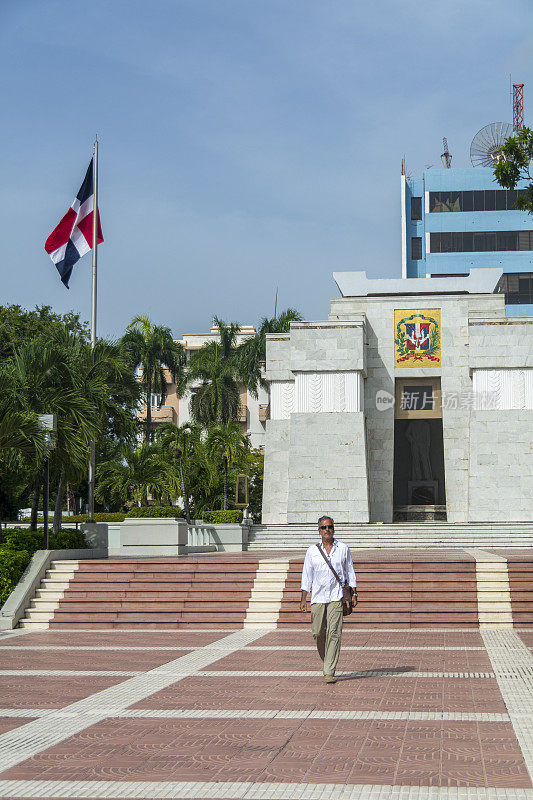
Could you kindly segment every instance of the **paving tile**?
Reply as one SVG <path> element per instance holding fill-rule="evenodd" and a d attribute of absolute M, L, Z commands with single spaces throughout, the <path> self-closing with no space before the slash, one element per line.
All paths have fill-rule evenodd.
<path fill-rule="evenodd" d="M 247 676 L 231 677 L 201 677 L 191 676 L 131 706 L 132 709 L 175 709 L 179 708 L 200 709 L 313 709 L 322 710 L 447 711 L 505 713 L 506 709 L 495 679 L 457 678 L 416 678 L 404 677 L 340 678 L 335 685 L 326 685 L 321 677 L 294 678 Z"/>
<path fill-rule="evenodd" d="M 429 646 L 442 647 L 447 646 L 466 647 L 483 646 L 483 640 L 478 630 L 460 631 L 421 630 L 407 629 L 399 631 L 375 630 L 349 630 L 346 626 L 343 631 L 342 640 L 343 646 L 362 646 L 370 648 L 380 646 L 388 646 L 392 648 L 399 646 L 408 646 L 414 649 L 421 646 Z M 260 641 L 261 646 L 279 646 L 283 645 L 304 646 L 312 645 L 313 641 L 310 630 L 277 630 L 266 634 Z"/>
<path fill-rule="evenodd" d="M 0 638 L 0 646 L 16 648 L 47 645 L 52 646 L 111 646 L 115 648 L 133 646 L 153 647 L 158 648 L 167 646 L 196 647 L 206 645 L 221 639 L 227 634 L 223 631 L 179 630 L 168 631 L 146 630 L 140 631 L 106 630 L 85 631 L 81 630 L 63 631 L 51 629 L 44 631 L 34 632 L 10 638 Z"/>
<path fill-rule="evenodd" d="M 341 649 L 338 671 L 355 671 L 381 669 L 405 669 L 422 672 L 428 671 L 441 672 L 491 672 L 491 663 L 486 653 L 482 651 L 450 650 L 421 651 L 415 649 L 406 651 L 388 650 L 373 650 L 369 647 L 359 651 Z M 273 651 L 269 656 L 268 651 L 245 649 L 224 657 L 205 668 L 206 671 L 221 670 L 263 670 L 275 669 L 302 670 L 320 668 L 320 661 L 315 648 L 306 650 Z"/>
<path fill-rule="evenodd" d="M 67 679 L 63 677 L 47 676 L 0 676 L 0 695 L 3 708 L 34 708 L 38 709 L 53 708 L 61 708 L 71 703 L 91 695 L 96 692 L 122 682 L 125 677 L 99 676 L 71 676 Z"/>
<path fill-rule="evenodd" d="M 27 723 L 32 718 L 28 717 L 0 717 L 0 735 L 8 731 L 16 728 Z"/>
<path fill-rule="evenodd" d="M 353 722 L 325 720 L 211 720 L 208 726 L 201 720 L 126 720 L 108 719 L 82 731 L 66 741 L 3 773 L 0 779 L 98 780 L 155 781 L 159 780 L 228 781 L 245 780 L 317 783 L 436 785 L 458 786 L 529 787 L 530 782 L 510 723 L 433 723 L 366 721 Z M 484 752 L 485 743 L 499 743 L 496 753 Z"/>
<path fill-rule="evenodd" d="M 520 638 L 528 647 L 533 648 L 533 630 L 529 631 L 520 630 L 522 631 L 517 631 L 517 633 Z"/>
<path fill-rule="evenodd" d="M 161 649 L 145 651 L 104 651 L 92 650 L 88 651 L 56 650 L 25 650 L 21 659 L 21 651 L 12 649 L 6 650 L 0 650 L 0 669 L 5 670 L 29 669 L 34 670 L 63 670 L 144 671 L 174 660 L 178 655 L 184 655 L 191 650 L 182 650 L 178 651 Z"/>

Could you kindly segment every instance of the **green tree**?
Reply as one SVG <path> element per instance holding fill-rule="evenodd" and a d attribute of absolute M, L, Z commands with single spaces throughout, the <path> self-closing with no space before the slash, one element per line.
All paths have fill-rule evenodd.
<path fill-rule="evenodd" d="M 239 424 L 234 422 L 227 423 L 217 423 L 209 428 L 207 433 L 206 444 L 207 451 L 217 460 L 222 461 L 224 480 L 223 489 L 223 509 L 227 510 L 228 486 L 228 472 L 230 468 L 244 462 L 245 456 L 249 449 L 249 440 L 243 435 Z"/>
<path fill-rule="evenodd" d="M 237 371 L 238 367 L 235 354 L 239 326 L 235 323 L 228 325 L 222 320 L 215 316 L 214 323 L 218 330 L 219 340 L 206 343 L 191 357 L 188 370 L 188 383 L 200 382 L 199 387 L 194 387 L 190 403 L 190 411 L 195 422 L 205 428 L 214 423 L 226 424 L 236 419 L 240 401 L 240 397 L 237 379 Z"/>
<path fill-rule="evenodd" d="M 89 335 L 87 323 L 81 321 L 79 315 L 72 312 L 62 315 L 53 312 L 50 306 L 36 306 L 34 310 L 27 310 L 18 305 L 0 306 L 0 361 L 13 355 L 22 345 L 28 341 L 44 335 L 49 335 L 54 328 L 63 328 L 88 339 Z"/>
<path fill-rule="evenodd" d="M 152 440 L 153 436 L 151 416 L 151 393 L 161 394 L 163 403 L 167 392 L 167 384 L 164 373 L 165 368 L 169 371 L 176 385 L 177 396 L 181 396 L 185 387 L 185 377 L 183 368 L 185 363 L 185 354 L 180 344 L 173 339 L 170 329 L 166 326 L 154 325 L 148 315 L 138 315 L 133 318 L 121 340 L 121 345 L 132 367 L 140 370 L 139 378 L 142 388 L 146 406 L 145 440 Z"/>
<path fill-rule="evenodd" d="M 134 406 L 139 394 L 139 386 L 120 346 L 101 339 L 97 340 L 93 348 L 82 338 L 63 329 L 55 337 L 63 353 L 66 366 L 65 383 L 69 381 L 73 392 L 86 403 L 87 412 L 93 422 L 93 434 L 89 432 L 87 421 L 83 424 L 78 415 L 68 414 L 64 417 L 58 417 L 58 428 L 55 447 L 52 453 L 52 463 L 56 471 L 57 489 L 53 528 L 55 534 L 61 526 L 62 509 L 67 481 L 79 481 L 87 472 L 87 447 L 93 435 L 96 441 L 118 432 L 123 436 L 132 436 L 135 432 Z M 80 458 L 80 444 L 82 453 Z"/>
<path fill-rule="evenodd" d="M 92 348 L 83 336 L 64 327 L 54 325 L 49 333 L 26 341 L 11 357 L 0 363 L 0 378 L 5 388 L 5 400 L 12 411 L 33 415 L 54 413 L 57 417 L 57 431 L 54 448 L 50 451 L 51 481 L 58 486 L 54 519 L 54 533 L 59 529 L 66 482 L 80 480 L 87 470 L 87 456 L 90 440 L 99 438 L 111 418 L 123 426 L 128 424 L 128 412 L 114 396 L 116 390 L 122 398 L 126 392 L 135 393 L 138 389 L 133 373 L 117 346 L 100 340 Z M 37 453 L 33 465 L 32 527 L 36 526 L 36 516 L 40 490 L 44 454 Z M 133 430 L 134 420 L 130 410 L 129 425 Z"/>
<path fill-rule="evenodd" d="M 41 425 L 36 414 L 25 411 L 19 411 L 11 408 L 5 395 L 0 400 L 0 452 L 4 455 L 20 456 L 32 459 L 42 457 L 45 449 L 44 440 L 45 431 Z"/>
<path fill-rule="evenodd" d="M 89 439 L 96 431 L 93 409 L 72 385 L 63 349 L 57 340 L 58 330 L 53 328 L 51 336 L 43 335 L 34 339 L 27 340 L 13 356 L 0 363 L 0 380 L 4 389 L 4 397 L 11 411 L 33 415 L 55 413 L 61 422 L 71 455 L 86 459 Z M 36 453 L 33 465 L 33 475 L 32 530 L 36 527 L 37 504 L 39 499 L 44 453 Z"/>
<path fill-rule="evenodd" d="M 519 196 L 515 204 L 515 208 L 533 213 L 533 176 L 530 171 L 533 160 L 533 130 L 525 126 L 513 136 L 509 137 L 502 146 L 501 151 L 502 155 L 494 167 L 495 180 L 503 187 L 509 189 L 515 189 L 519 181 L 524 180 L 530 181 L 525 193 Z"/>
<path fill-rule="evenodd" d="M 130 499 L 139 507 L 148 505 L 148 494 L 159 496 L 164 483 L 167 466 L 161 455 L 160 448 L 151 442 L 145 441 L 138 449 L 125 445 L 120 448 L 120 458 L 105 462 L 97 466 L 95 497 L 100 502 L 109 501 L 114 507 L 120 507 Z"/>
<path fill-rule="evenodd" d="M 45 433 L 35 413 L 13 409 L 5 392 L 0 398 L 0 519 L 14 519 L 19 507 L 19 503 L 31 492 L 33 463 L 42 461 L 45 450 Z"/>
<path fill-rule="evenodd" d="M 240 344 L 235 354 L 237 371 L 248 391 L 256 397 L 258 393 L 258 387 L 267 388 L 267 384 L 262 375 L 262 367 L 266 359 L 266 335 L 273 333 L 285 333 L 289 331 L 291 322 L 297 322 L 303 319 L 300 313 L 292 308 L 288 308 L 275 317 L 262 319 L 256 335 Z"/>
<path fill-rule="evenodd" d="M 31 310 L 27 310 L 18 305 L 0 306 L 0 367 L 8 360 L 12 358 L 19 349 L 36 339 L 50 336 L 53 331 L 66 329 L 88 340 L 88 331 L 87 324 L 80 321 L 79 316 L 71 312 L 63 315 L 53 312 L 50 306 L 41 306 Z M 40 476 L 35 489 L 36 464 L 41 460 L 39 454 L 34 458 L 15 457 L 11 454 L 0 456 L 0 513 L 10 518 L 14 518 L 18 509 L 29 503 L 30 492 L 39 494 Z M 3 396 L 11 396 L 12 392 L 6 384 L 7 378 L 6 372 L 2 368 L 2 384 Z M 20 413 L 20 405 L 15 404 L 1 410 L 2 418 L 7 412 Z"/>
<path fill-rule="evenodd" d="M 168 422 L 159 428 L 155 436 L 160 444 L 163 458 L 169 462 L 170 469 L 165 475 L 165 482 L 175 500 L 180 494 L 183 499 L 185 518 L 189 524 L 191 520 L 190 505 L 191 485 L 190 478 L 201 458 L 201 431 L 199 427 L 186 423 L 178 427 Z"/>

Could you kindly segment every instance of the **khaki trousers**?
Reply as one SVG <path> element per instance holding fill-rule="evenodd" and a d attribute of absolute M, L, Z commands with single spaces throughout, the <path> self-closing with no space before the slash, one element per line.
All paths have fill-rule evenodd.
<path fill-rule="evenodd" d="M 334 675 L 340 652 L 343 621 L 342 608 L 342 601 L 326 603 L 312 603 L 311 608 L 311 624 L 312 634 L 316 642 L 318 652 L 323 664 L 324 675 Z"/>

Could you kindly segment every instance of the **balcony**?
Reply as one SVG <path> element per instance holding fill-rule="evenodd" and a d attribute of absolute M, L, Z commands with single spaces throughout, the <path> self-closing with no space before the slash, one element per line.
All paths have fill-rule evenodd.
<path fill-rule="evenodd" d="M 175 409 L 171 406 L 164 405 L 160 407 L 152 407 L 151 412 L 152 424 L 172 423 L 177 424 L 177 414 Z M 140 415 L 144 421 L 146 418 L 146 413 L 144 409 Z"/>
<path fill-rule="evenodd" d="M 237 409 L 237 411 L 236 418 L 238 422 L 245 423 L 247 422 L 247 406 L 242 404 L 240 404 Z"/>
<path fill-rule="evenodd" d="M 259 405 L 259 421 L 261 422 L 265 422 L 270 419 L 270 406 L 271 405 L 268 404 L 264 405 Z"/>

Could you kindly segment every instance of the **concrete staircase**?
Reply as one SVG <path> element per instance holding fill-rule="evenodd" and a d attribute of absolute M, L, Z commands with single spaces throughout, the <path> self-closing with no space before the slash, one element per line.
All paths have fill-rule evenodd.
<path fill-rule="evenodd" d="M 19 626 L 31 629 L 105 629 L 250 628 L 309 628 L 309 615 L 299 612 L 302 554 L 258 557 L 245 554 L 159 559 L 53 561 Z M 502 550 L 492 552 L 478 548 L 460 549 L 353 551 L 358 582 L 359 602 L 356 611 L 345 620 L 346 626 L 360 628 L 501 628 L 533 626 L 533 556 L 531 552 Z"/>
<path fill-rule="evenodd" d="M 156 628 L 168 629 L 185 627 L 191 625 L 197 628 L 242 628 L 258 566 L 257 559 L 225 556 L 218 559 L 208 558 L 124 560 L 97 560 L 79 561 L 77 569 L 49 621 L 49 628 L 62 629 Z"/>
<path fill-rule="evenodd" d="M 348 544 L 352 550 L 382 548 L 436 548 L 465 547 L 488 548 L 498 547 L 515 548 L 533 548 L 533 523 L 469 523 L 423 522 L 425 523 L 362 524 L 336 523 L 336 537 Z M 312 524 L 288 524 L 286 525 L 257 525 L 252 527 L 249 534 L 249 550 L 303 550 L 318 540 L 317 528 Z"/>
<path fill-rule="evenodd" d="M 524 626 L 529 626 L 533 625 L 533 558 L 527 559 L 528 558 L 510 555 L 507 562 L 509 585 L 512 611 L 514 623 L 517 627 Z"/>
<path fill-rule="evenodd" d="M 469 627 L 476 628 L 478 624 L 476 562 L 467 556 L 442 560 L 433 557 L 426 560 L 416 560 L 406 556 L 394 560 L 360 559 L 354 554 L 358 588 L 359 602 L 353 614 L 345 618 L 345 625 L 358 628 Z M 309 627 L 309 616 L 299 611 L 300 589 L 300 579 L 303 560 L 291 561 L 277 627 Z"/>
<path fill-rule="evenodd" d="M 49 628 L 49 624 L 60 604 L 79 565 L 78 561 L 59 561 L 52 561 L 50 570 L 47 570 L 45 578 L 41 581 L 40 588 L 36 589 L 36 594 L 19 625 L 19 627 L 36 630 Z"/>
<path fill-rule="evenodd" d="M 255 628 L 276 629 L 289 567 L 289 559 L 279 559 L 266 559 L 260 561 L 253 587 L 244 623 L 244 628 Z"/>

